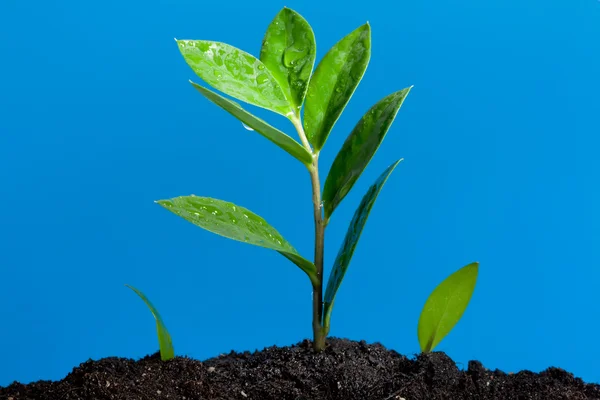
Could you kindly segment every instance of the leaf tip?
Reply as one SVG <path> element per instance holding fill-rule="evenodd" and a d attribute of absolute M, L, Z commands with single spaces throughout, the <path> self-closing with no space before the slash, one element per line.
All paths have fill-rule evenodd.
<path fill-rule="evenodd" d="M 166 208 L 168 208 L 167 205 L 168 207 L 171 203 L 171 201 L 170 200 L 155 200 L 154 203 Z"/>

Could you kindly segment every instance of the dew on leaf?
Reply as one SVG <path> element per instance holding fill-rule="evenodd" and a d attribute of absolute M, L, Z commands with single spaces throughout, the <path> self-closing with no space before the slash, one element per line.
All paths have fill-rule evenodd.
<path fill-rule="evenodd" d="M 257 76 L 256 79 L 257 84 L 261 85 L 267 82 L 268 80 L 268 76 L 265 74 L 261 74 Z"/>

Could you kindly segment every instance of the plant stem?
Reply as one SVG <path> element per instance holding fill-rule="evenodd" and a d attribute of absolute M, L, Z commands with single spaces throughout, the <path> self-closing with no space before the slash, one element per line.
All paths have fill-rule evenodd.
<path fill-rule="evenodd" d="M 291 119 L 297 131 L 304 146 L 313 156 L 313 162 L 309 169 L 312 186 L 312 197 L 314 214 L 315 234 L 315 241 L 314 262 L 317 273 L 317 283 L 313 285 L 313 349 L 316 351 L 322 351 L 325 346 L 325 339 L 327 334 L 322 326 L 323 310 L 323 269 L 324 247 L 325 225 L 323 218 L 321 200 L 321 192 L 318 165 L 318 153 L 312 150 L 308 141 L 301 122 L 299 118 L 295 117 Z"/>

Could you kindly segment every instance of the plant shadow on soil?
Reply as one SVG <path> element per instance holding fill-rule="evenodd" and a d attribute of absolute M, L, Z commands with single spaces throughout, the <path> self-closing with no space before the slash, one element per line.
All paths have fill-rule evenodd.
<path fill-rule="evenodd" d="M 496 370 L 487 370 L 479 361 L 469 361 L 467 370 L 460 370 L 448 356 L 441 352 L 422 354 L 410 359 L 377 343 L 370 344 L 342 339 L 330 338 L 326 350 L 318 355 L 314 353 L 308 340 L 289 347 L 272 347 L 256 352 L 231 353 L 201 362 L 183 356 L 163 363 L 158 353 L 136 360 L 112 357 L 83 363 L 59 382 L 41 381 L 25 385 L 16 382 L 7 387 L 0 388 L 0 399 L 15 400 L 89 400 L 161 399 L 184 400 L 246 400 L 367 400 L 510 399 L 569 399 L 600 399 L 600 385 L 588 384 L 559 368 L 550 368 L 538 374 L 528 371 L 509 374 Z"/>

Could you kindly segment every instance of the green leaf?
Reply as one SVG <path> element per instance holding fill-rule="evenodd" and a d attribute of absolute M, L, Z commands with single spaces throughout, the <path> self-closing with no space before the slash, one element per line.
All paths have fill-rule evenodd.
<path fill-rule="evenodd" d="M 246 111 L 238 104 L 216 93 L 193 82 L 190 83 L 202 94 L 211 101 L 228 112 L 239 120 L 248 127 L 257 132 L 284 150 L 307 166 L 311 165 L 312 161 L 312 155 L 301 145 L 296 141 L 284 133 L 273 127 L 264 121 Z"/>
<path fill-rule="evenodd" d="M 350 191 L 370 161 L 382 142 L 412 86 L 387 96 L 374 105 L 361 119 L 349 135 L 335 159 L 325 183 L 323 197 L 325 219 L 327 222 L 335 209 Z"/>
<path fill-rule="evenodd" d="M 142 292 L 130 285 L 125 285 L 137 294 L 145 303 L 155 318 L 159 344 L 160 353 L 162 361 L 166 361 L 174 358 L 174 349 L 172 343 L 171 337 L 160 315 L 157 310 L 150 301 Z"/>
<path fill-rule="evenodd" d="M 317 152 L 323 147 L 331 130 L 356 89 L 365 72 L 370 59 L 371 47 L 371 32 L 368 22 L 348 35 L 331 48 L 318 65 L 314 74 L 309 84 L 304 114 L 304 127 L 309 141 Z"/>
<path fill-rule="evenodd" d="M 303 103 L 315 60 L 316 46 L 314 34 L 308 22 L 297 12 L 285 7 L 278 13 L 269 26 L 263 40 L 260 59 L 276 78 L 289 101 L 295 106 L 297 116 Z"/>
<path fill-rule="evenodd" d="M 261 61 L 246 52 L 224 43 L 202 40 L 177 40 L 178 46 L 185 60 L 195 73 L 211 86 L 241 101 L 273 111 L 279 114 L 289 116 L 294 115 L 293 107 L 286 98 L 281 86 Z"/>
<path fill-rule="evenodd" d="M 327 330 L 329 326 L 329 322 L 336 294 L 344 277 L 371 210 L 379 193 L 383 187 L 388 178 L 395 168 L 402 160 L 402 158 L 391 165 L 384 171 L 370 188 L 364 196 L 354 215 L 349 227 L 343 243 L 337 255 L 329 278 L 324 299 L 324 325 Z"/>
<path fill-rule="evenodd" d="M 472 296 L 476 283 L 478 272 L 478 263 L 474 262 L 466 266 L 455 272 L 443 281 L 440 285 L 436 287 L 427 300 L 421 313 L 418 325 L 418 338 L 422 352 L 431 352 L 439 343 L 453 328 L 463 315 Z"/>
<path fill-rule="evenodd" d="M 171 199 L 156 201 L 163 207 L 199 227 L 216 234 L 234 240 L 270 249 L 275 250 L 293 262 L 305 272 L 314 283 L 317 278 L 316 268 L 313 263 L 301 257 L 295 249 L 272 227 L 262 218 L 245 208 L 220 200 L 192 195 L 190 196 L 183 196 Z"/>

